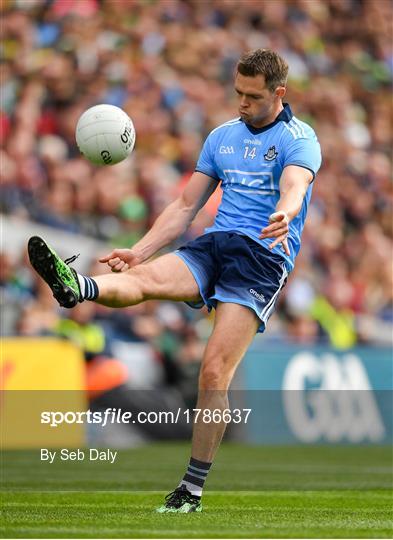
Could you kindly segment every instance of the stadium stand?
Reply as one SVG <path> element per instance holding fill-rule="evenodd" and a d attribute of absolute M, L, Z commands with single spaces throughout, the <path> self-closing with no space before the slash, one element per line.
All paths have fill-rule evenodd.
<path fill-rule="evenodd" d="M 393 64 L 389 23 L 392 15 L 390 2 L 382 0 L 280 0 L 270 1 L 238 0 L 202 2 L 195 0 L 141 1 L 14 0 L 2 2 L 1 121 L 1 211 L 8 226 L 3 231 L 0 284 L 4 311 L 2 335 L 54 335 L 69 314 L 57 309 L 47 289 L 28 266 L 24 248 L 13 249 L 13 228 L 26 227 L 35 232 L 47 227 L 65 237 L 68 257 L 70 246 L 84 254 L 83 237 L 102 245 L 128 246 L 141 237 L 164 207 L 174 198 L 192 172 L 205 135 L 218 124 L 236 116 L 236 101 L 232 85 L 233 71 L 240 53 L 248 48 L 269 47 L 278 50 L 290 64 L 289 101 L 296 114 L 314 126 L 323 149 L 323 166 L 318 176 L 297 266 L 265 339 L 307 344 L 326 342 L 343 349 L 358 343 L 391 343 L 393 316 L 392 301 L 391 158 L 391 88 Z M 100 325 L 106 332 L 108 347 L 112 339 L 125 339 L 149 345 L 165 367 L 167 383 L 179 383 L 178 367 L 193 374 L 201 353 L 200 338 L 208 335 L 210 323 L 206 312 L 195 312 L 181 305 L 153 302 L 117 313 L 97 306 L 89 311 L 87 323 Z M 114 168 L 94 168 L 79 155 L 74 138 L 75 123 L 84 109 L 98 103 L 109 103 L 124 108 L 134 121 L 137 134 L 136 150 L 130 159 Z M 220 199 L 217 195 L 199 216 L 183 241 L 201 232 L 210 223 Z M 90 247 L 87 251 L 92 270 L 100 272 Z"/>

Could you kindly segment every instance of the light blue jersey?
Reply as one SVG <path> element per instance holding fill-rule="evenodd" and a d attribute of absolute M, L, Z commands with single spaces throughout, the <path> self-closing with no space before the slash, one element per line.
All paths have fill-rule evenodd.
<path fill-rule="evenodd" d="M 273 239 L 258 239 L 262 229 L 269 224 L 269 216 L 275 211 L 280 195 L 279 183 L 284 168 L 289 165 L 296 165 L 309 169 L 313 174 L 314 178 L 321 165 L 321 150 L 314 131 L 310 126 L 294 117 L 289 106 L 285 104 L 283 110 L 272 124 L 259 129 L 254 128 L 238 118 L 219 126 L 210 133 L 205 142 L 195 170 L 201 172 L 221 182 L 221 188 L 223 192 L 222 200 L 213 226 L 205 230 L 206 233 L 218 231 L 235 231 L 246 235 L 267 248 Z M 295 258 L 300 248 L 301 236 L 312 191 L 312 183 L 308 189 L 300 213 L 290 222 L 288 240 L 290 251 L 289 257 L 283 252 L 281 244 L 272 250 L 285 259 L 288 272 L 293 269 Z"/>

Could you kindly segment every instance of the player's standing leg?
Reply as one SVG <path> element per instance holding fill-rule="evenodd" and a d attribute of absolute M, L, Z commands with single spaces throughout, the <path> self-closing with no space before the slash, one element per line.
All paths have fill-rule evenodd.
<path fill-rule="evenodd" d="M 198 417 L 198 421 L 194 424 L 191 457 L 188 468 L 178 488 L 167 496 L 166 504 L 156 510 L 160 512 L 177 512 L 184 513 L 202 510 L 200 500 L 204 484 L 211 465 L 226 429 L 226 424 L 223 420 L 223 411 L 229 408 L 227 391 L 237 367 L 246 352 L 258 329 L 260 322 L 255 313 L 248 308 L 237 304 L 219 302 L 217 306 L 214 328 L 205 351 L 200 372 L 198 401 L 196 408 L 202 410 Z M 216 410 L 220 411 L 214 418 L 211 413 Z M 221 417 L 221 421 L 214 422 L 217 416 Z M 212 411 L 205 415 L 204 411 Z"/>

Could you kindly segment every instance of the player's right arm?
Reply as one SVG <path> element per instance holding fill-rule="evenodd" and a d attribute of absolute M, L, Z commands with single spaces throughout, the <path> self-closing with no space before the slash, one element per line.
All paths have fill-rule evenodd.
<path fill-rule="evenodd" d="M 144 262 L 152 256 L 159 250 L 169 244 L 184 233 L 190 225 L 198 212 L 206 203 L 215 190 L 218 185 L 218 181 L 198 171 L 194 172 L 181 195 L 169 205 L 165 209 L 159 216 L 151 228 L 142 239 L 137 242 L 131 249 L 116 249 L 107 255 L 99 259 L 100 262 L 108 264 L 113 272 L 118 272 L 125 271 L 132 267 Z"/>

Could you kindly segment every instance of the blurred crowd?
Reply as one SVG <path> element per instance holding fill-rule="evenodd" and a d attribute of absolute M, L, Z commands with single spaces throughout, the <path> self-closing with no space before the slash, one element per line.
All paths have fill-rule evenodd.
<path fill-rule="evenodd" d="M 90 236 L 117 247 L 130 246 L 146 232 L 162 209 L 178 195 L 192 173 L 205 137 L 215 126 L 237 116 L 232 74 L 243 51 L 264 46 L 278 51 L 287 59 L 290 69 L 288 100 L 295 114 L 313 126 L 321 143 L 324 163 L 317 178 L 297 266 L 283 294 L 277 314 L 272 318 L 266 339 L 307 344 L 325 342 L 344 349 L 359 343 L 392 343 L 392 283 L 391 88 L 393 65 L 391 42 L 392 7 L 389 0 L 6 0 L 2 2 L 1 118 L 1 210 L 3 214 L 75 234 L 75 252 L 84 252 L 78 235 Z M 153 302 L 117 312 L 87 302 L 72 311 L 57 310 L 47 287 L 31 272 L 24 252 L 15 258 L 7 249 L 7 241 L 12 241 L 12 231 L 3 231 L 0 285 L 7 312 L 3 319 L 3 335 L 66 335 L 81 344 L 88 358 L 111 354 L 111 340 L 117 338 L 148 344 L 165 367 L 167 381 L 188 380 L 179 370 L 192 371 L 201 357 L 201 337 L 208 335 L 211 322 L 205 311 L 196 312 L 180 304 Z M 115 167 L 94 167 L 79 155 L 74 136 L 76 121 L 85 109 L 100 102 L 121 106 L 133 119 L 137 135 L 136 149 L 130 158 Z M 213 219 L 220 198 L 217 192 L 179 243 L 200 234 Z M 92 272 L 104 272 L 92 261 Z"/>

